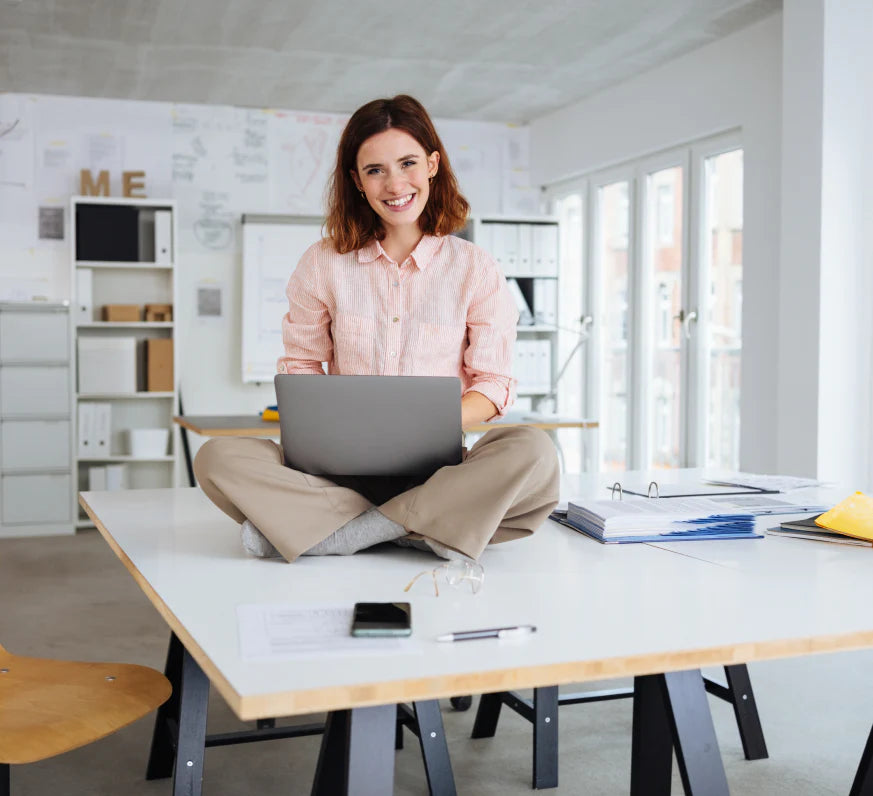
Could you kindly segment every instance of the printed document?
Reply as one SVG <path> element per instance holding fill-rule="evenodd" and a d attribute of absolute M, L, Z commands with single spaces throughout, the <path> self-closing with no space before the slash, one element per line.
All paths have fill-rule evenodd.
<path fill-rule="evenodd" d="M 237 607 L 241 657 L 246 661 L 264 662 L 331 655 L 351 655 L 418 652 L 421 648 L 409 638 L 363 638 L 350 636 L 354 606 L 347 604 L 302 605 L 298 604 L 244 604 Z"/>

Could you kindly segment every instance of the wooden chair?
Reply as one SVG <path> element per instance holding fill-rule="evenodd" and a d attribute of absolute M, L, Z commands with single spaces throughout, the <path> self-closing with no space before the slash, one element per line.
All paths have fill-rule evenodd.
<path fill-rule="evenodd" d="M 0 646 L 0 796 L 9 796 L 11 792 L 11 766 L 39 761 L 85 745 L 108 735 L 142 717 L 166 701 L 171 693 L 171 685 L 164 675 L 148 667 L 130 664 L 75 662 L 13 655 Z"/>

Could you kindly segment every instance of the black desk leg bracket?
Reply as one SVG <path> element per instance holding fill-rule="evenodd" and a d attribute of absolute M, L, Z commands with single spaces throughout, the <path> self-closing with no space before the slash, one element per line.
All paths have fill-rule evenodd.
<path fill-rule="evenodd" d="M 165 672 L 173 688 L 172 696 L 158 711 L 154 728 L 146 779 L 160 779 L 174 775 L 174 796 L 199 796 L 202 790 L 203 768 L 206 739 L 206 730 L 209 687 L 209 680 L 175 635 L 171 634 Z"/>
<path fill-rule="evenodd" d="M 873 796 L 873 728 L 868 737 L 850 793 L 850 796 Z"/>
<path fill-rule="evenodd" d="M 384 705 L 375 707 L 360 708 L 332 712 L 328 718 L 319 755 L 312 792 L 313 796 L 382 796 L 393 793 L 394 763 L 394 747 L 396 728 L 396 705 Z"/>
<path fill-rule="evenodd" d="M 700 670 L 635 677 L 634 689 L 631 779 L 631 796 L 668 796 L 671 790 L 672 752 L 675 751 L 686 796 L 728 796 L 729 791 Z"/>

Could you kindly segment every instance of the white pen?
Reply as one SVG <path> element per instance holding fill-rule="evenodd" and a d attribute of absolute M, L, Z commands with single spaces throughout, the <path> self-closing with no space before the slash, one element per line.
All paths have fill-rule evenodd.
<path fill-rule="evenodd" d="M 524 635 L 536 632 L 536 626 L 530 625 L 521 625 L 487 629 L 455 632 L 441 635 L 436 637 L 438 642 L 450 642 L 489 638 L 508 638 L 516 636 Z"/>

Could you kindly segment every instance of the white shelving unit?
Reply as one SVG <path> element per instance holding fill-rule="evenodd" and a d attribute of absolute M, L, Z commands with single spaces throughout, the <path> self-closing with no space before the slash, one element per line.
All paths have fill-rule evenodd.
<path fill-rule="evenodd" d="M 178 485 L 179 440 L 172 419 L 178 403 L 179 349 L 177 329 L 178 309 L 176 270 L 177 262 L 178 216 L 175 200 L 78 196 L 71 199 L 71 283 L 73 294 L 71 317 L 72 356 L 75 364 L 73 501 L 77 528 L 89 527 L 91 523 L 77 505 L 78 492 L 88 490 L 90 467 L 121 464 L 125 469 L 125 488 L 152 488 Z M 105 340 L 136 339 L 136 391 L 80 392 L 78 342 L 84 338 Z M 90 402 L 110 405 L 108 451 L 99 455 L 79 456 L 79 407 Z M 173 390 L 149 391 L 146 382 L 145 341 L 149 339 L 172 339 Z M 141 312 L 145 304 L 172 304 L 172 321 L 103 321 L 102 308 L 110 304 L 139 305 Z M 129 430 L 167 428 L 170 447 L 161 455 L 131 456 Z M 170 212 L 170 240 L 166 239 L 166 225 L 155 233 L 155 213 L 162 211 Z M 100 223 L 101 213 L 106 215 L 106 224 Z"/>
<path fill-rule="evenodd" d="M 463 236 L 490 252 L 501 267 L 522 309 L 527 308 L 530 313 L 521 312 L 515 351 L 514 374 L 518 381 L 518 397 L 530 399 L 532 410 L 552 408 L 539 406 L 553 391 L 557 369 L 559 225 L 558 217 L 549 216 L 511 216 L 490 215 L 472 217 Z"/>

